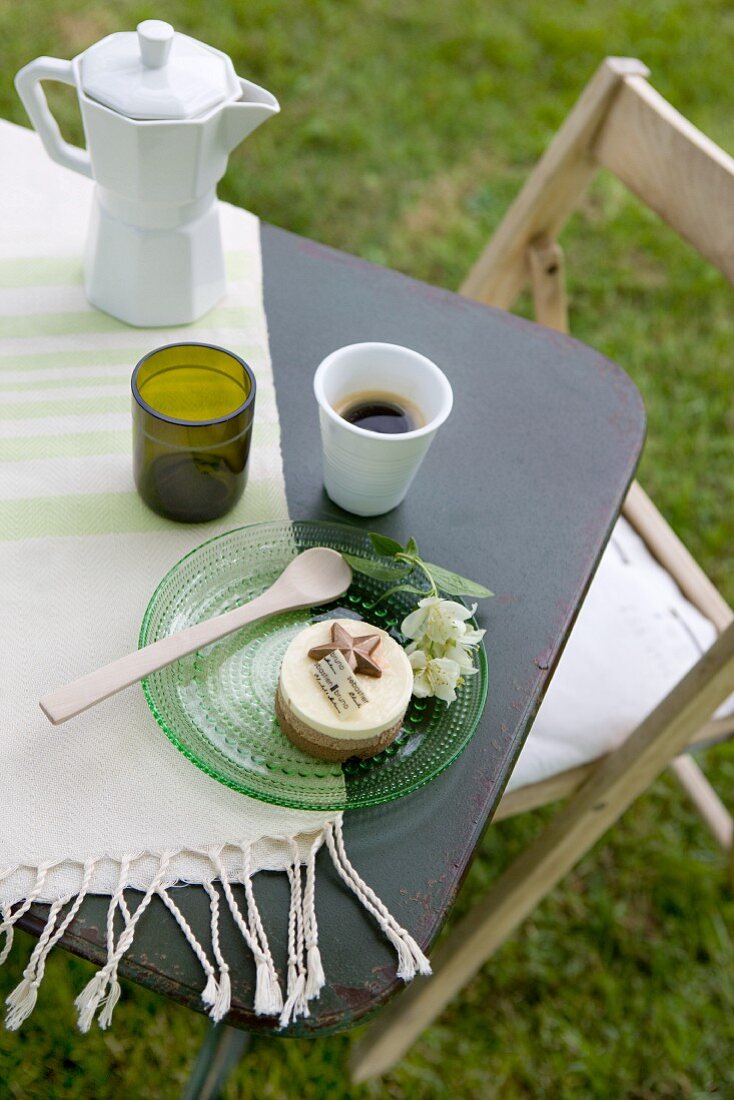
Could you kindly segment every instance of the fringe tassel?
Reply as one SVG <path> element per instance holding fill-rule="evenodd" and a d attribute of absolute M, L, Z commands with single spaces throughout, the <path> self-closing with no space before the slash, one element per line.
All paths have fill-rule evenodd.
<path fill-rule="evenodd" d="M 219 896 L 214 886 L 210 883 L 204 883 L 204 887 L 210 897 L 211 934 L 213 951 L 220 973 L 216 994 L 209 1013 L 211 1018 L 217 1023 L 228 1012 L 231 1004 L 231 983 L 229 973 L 229 968 L 222 954 L 219 937 Z"/>
<path fill-rule="evenodd" d="M 288 926 L 288 955 L 286 1000 L 279 1018 L 279 1029 L 286 1027 L 292 1020 L 297 997 L 303 991 L 298 989 L 298 973 L 296 951 L 296 903 L 294 881 L 292 869 L 288 868 L 288 873 L 291 889 Z"/>
<path fill-rule="evenodd" d="M 47 922 L 32 954 L 22 980 L 18 987 L 7 997 L 8 1012 L 6 1018 L 6 1027 L 11 1030 L 17 1029 L 31 1013 L 35 1006 L 38 989 L 44 977 L 46 962 L 51 950 L 61 938 L 76 914 L 88 890 L 96 861 L 90 860 L 85 863 L 80 889 L 68 912 L 59 925 L 55 927 L 57 917 L 60 910 L 71 898 L 66 897 L 53 903 L 49 911 Z"/>
<path fill-rule="evenodd" d="M 105 971 L 99 970 L 74 1001 L 78 1014 L 78 1027 L 81 1032 L 88 1033 L 100 1002 L 104 994 L 107 983 L 107 977 Z"/>
<path fill-rule="evenodd" d="M 234 921 L 256 961 L 256 984 L 254 1002 L 255 1012 L 260 1015 L 277 1015 L 280 1010 L 281 998 L 276 971 L 269 949 L 266 953 L 260 945 L 257 931 L 254 935 L 245 921 L 234 897 L 231 886 L 221 859 L 221 848 L 210 850 L 209 857 L 218 875 Z M 254 894 L 251 900 L 254 907 Z"/>
<path fill-rule="evenodd" d="M 254 1008 L 258 1015 L 277 1016 L 280 1029 L 309 1014 L 309 1001 L 317 997 L 326 982 L 319 946 L 315 904 L 316 854 L 324 839 L 339 876 L 376 920 L 397 953 L 397 975 L 406 982 L 417 973 L 430 974 L 430 963 L 412 936 L 401 927 L 372 889 L 363 881 L 346 856 L 340 815 L 313 840 L 303 864 L 295 838 L 290 841 L 293 859 L 287 870 L 290 886 L 287 983 L 285 1000 L 252 887 L 251 846 L 242 845 L 242 879 L 247 903 L 245 919 L 234 896 L 221 856 L 224 846 L 206 850 L 235 923 L 254 957 L 256 969 Z M 108 908 L 106 930 L 107 960 L 75 1000 L 80 1031 L 87 1032 L 98 1011 L 100 1028 L 108 1028 L 122 989 L 117 977 L 119 964 L 134 939 L 136 926 L 154 895 L 158 895 L 171 913 L 201 965 L 206 979 L 201 997 L 213 1021 L 222 1020 L 232 1006 L 231 974 L 221 948 L 219 930 L 220 894 L 211 881 L 203 883 L 210 900 L 213 964 L 186 918 L 162 884 L 174 852 L 168 850 L 161 855 L 158 870 L 134 912 L 130 912 L 124 894 L 131 864 L 141 853 L 122 857 L 118 882 Z M 33 1010 L 49 953 L 71 923 L 88 891 L 96 864 L 95 860 L 85 862 L 81 887 L 63 919 L 58 917 L 70 896 L 52 903 L 45 926 L 18 986 L 7 997 L 6 1027 L 17 1029 Z M 11 948 L 15 923 L 43 893 L 46 876 L 54 864 L 50 862 L 38 866 L 33 888 L 14 912 L 10 903 L 0 909 L 0 937 L 5 936 L 0 962 L 4 962 Z M 115 943 L 115 918 L 119 907 L 124 925 Z"/>
<path fill-rule="evenodd" d="M 59 911 L 69 898 L 56 900 L 51 906 L 44 929 L 33 951 L 20 983 L 6 998 L 7 1009 L 5 1025 L 8 1030 L 17 1030 L 32 1012 L 37 1000 L 37 993 L 40 982 L 36 972 L 38 962 L 44 951 L 53 931 Z"/>
<path fill-rule="evenodd" d="M 231 982 L 228 968 L 221 971 L 219 984 L 216 996 L 210 1012 L 211 1019 L 216 1022 L 220 1021 L 227 1013 L 231 1006 Z"/>
<path fill-rule="evenodd" d="M 300 860 L 297 845 L 292 841 L 294 856 L 293 865 L 287 869 L 291 887 L 291 900 L 289 909 L 287 998 L 279 1019 L 279 1029 L 284 1028 L 299 1017 L 308 1016 L 309 1012 L 306 990 L 306 968 L 304 964 L 305 946 L 305 923 L 304 919 Z"/>
<path fill-rule="evenodd" d="M 400 926 L 371 888 L 362 880 L 348 859 L 344 846 L 341 818 L 337 818 L 334 822 L 326 825 L 326 842 L 336 869 L 342 879 L 357 896 L 365 907 L 375 918 L 389 941 L 394 945 L 398 958 L 397 976 L 405 981 L 412 979 L 416 972 L 425 975 L 431 974 L 430 963 L 412 936 Z"/>
<path fill-rule="evenodd" d="M 106 924 L 107 963 L 104 969 L 97 974 L 79 996 L 75 1003 L 79 1014 L 78 1023 L 79 1029 L 86 1033 L 90 1027 L 95 1014 L 104 996 L 108 981 L 107 974 L 114 952 L 114 917 L 123 896 L 124 889 L 127 884 L 130 862 L 130 857 L 126 856 L 121 859 L 117 885 L 108 905 Z M 105 1000 L 100 1018 L 100 1024 L 104 1015 L 104 1029 L 110 1024 L 112 1011 L 120 996 L 121 990 L 115 975 L 110 983 L 110 992 Z"/>
<path fill-rule="evenodd" d="M 131 860 L 131 856 L 124 856 L 121 861 L 117 887 L 108 907 L 106 926 L 107 964 L 110 968 L 108 982 L 109 990 L 102 1004 L 102 1008 L 98 1020 L 99 1025 L 102 1030 L 106 1030 L 110 1025 L 113 1011 L 121 995 L 121 987 L 117 977 L 117 964 L 112 962 L 115 945 L 114 931 L 115 917 L 118 907 L 122 913 L 126 929 L 130 921 L 130 914 L 124 899 L 124 890 L 128 883 L 129 869 Z"/>
<path fill-rule="evenodd" d="M 304 915 L 304 936 L 306 951 L 306 973 L 305 994 L 307 1001 L 317 998 L 325 983 L 325 977 L 318 942 L 318 932 L 315 909 L 315 862 L 317 849 L 320 845 L 320 838 L 311 845 L 306 866 L 306 880 L 303 905 Z"/>
<path fill-rule="evenodd" d="M 218 986 L 213 969 L 211 973 L 208 977 L 204 990 L 202 991 L 201 998 L 204 1005 L 209 1007 L 213 1006 L 216 1000 L 218 992 Z"/>
<path fill-rule="evenodd" d="M 121 987 L 119 982 L 116 977 L 112 977 L 109 982 L 109 992 L 106 997 L 101 1011 L 98 1020 L 99 1025 L 102 1030 L 106 1030 L 110 1026 L 113 1010 L 121 995 Z"/>
<path fill-rule="evenodd" d="M 26 913 L 37 899 L 41 895 L 48 870 L 54 865 L 49 861 L 38 866 L 36 881 L 32 889 L 21 905 L 13 913 L 9 907 L 3 911 L 3 919 L 0 925 L 0 935 L 5 934 L 6 941 L 0 956 L 0 966 L 6 961 L 12 946 L 14 926 L 18 919 Z"/>
<path fill-rule="evenodd" d="M 283 998 L 277 973 L 254 895 L 251 866 L 251 846 L 243 846 L 243 882 L 246 895 L 248 916 L 252 933 L 261 953 L 256 959 L 256 985 L 254 1003 L 254 1009 L 257 1015 L 278 1015 L 283 1009 Z"/>
<path fill-rule="evenodd" d="M 277 1016 L 282 1010 L 283 1004 L 283 997 L 276 971 L 272 962 L 263 957 L 256 962 L 256 985 L 254 1001 L 254 1010 L 257 1015 Z"/>
<path fill-rule="evenodd" d="M 5 1025 L 8 1030 L 17 1030 L 32 1012 L 36 1004 L 38 985 L 34 980 L 25 976 L 16 988 L 12 991 L 6 999 L 7 1010 L 5 1021 Z"/>
<path fill-rule="evenodd" d="M 157 892 L 159 896 L 174 917 L 197 958 L 202 966 L 207 980 L 201 995 L 202 1002 L 209 1007 L 214 1005 L 217 996 L 218 988 L 214 969 L 205 952 L 195 935 L 184 915 L 165 889 L 161 887 Z"/>
<path fill-rule="evenodd" d="M 75 1004 L 79 1013 L 78 1026 L 83 1033 L 87 1032 L 109 984 L 110 992 L 106 1000 L 100 1024 L 106 1028 L 111 1020 L 112 1011 L 119 998 L 120 992 L 116 976 L 119 963 L 132 943 L 136 926 L 164 878 L 173 853 L 169 850 L 162 853 L 158 870 L 141 901 L 120 935 L 116 947 L 112 950 L 115 909 L 119 904 L 125 886 L 129 860 L 123 860 L 117 888 L 111 900 L 108 912 L 108 958 L 106 964 L 91 980 L 76 1000 Z"/>
<path fill-rule="evenodd" d="M 305 980 L 303 974 L 298 974 L 296 977 L 282 1011 L 280 1015 L 278 1029 L 282 1029 L 288 1026 L 289 1023 L 297 1018 L 299 1014 L 299 1006 L 303 1002 L 305 986 Z"/>
<path fill-rule="evenodd" d="M 108 983 L 108 992 L 103 1002 L 98 1021 L 100 1029 L 105 1030 L 110 1026 L 114 1009 L 120 998 L 122 990 L 117 975 L 120 958 L 114 959 L 114 925 L 116 909 L 119 908 L 123 918 L 125 932 L 131 923 L 132 917 L 123 893 L 129 881 L 129 869 L 133 858 L 137 858 L 138 855 L 128 854 L 121 859 L 117 888 L 111 900 L 108 912 L 106 933 L 107 939 L 108 963 L 112 960 Z M 153 893 L 160 893 L 157 888 Z"/>
<path fill-rule="evenodd" d="M 307 973 L 305 989 L 306 1000 L 317 999 L 325 983 L 325 976 L 320 951 L 318 945 L 314 943 L 307 948 Z"/>

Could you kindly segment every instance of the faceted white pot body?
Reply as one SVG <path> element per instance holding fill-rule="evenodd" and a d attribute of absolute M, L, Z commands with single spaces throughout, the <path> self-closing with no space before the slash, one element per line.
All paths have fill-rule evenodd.
<path fill-rule="evenodd" d="M 203 214 L 174 227 L 144 227 L 126 222 L 108 210 L 109 196 L 96 187 L 84 259 L 85 292 L 92 305 L 130 325 L 142 327 L 175 326 L 195 321 L 219 302 L 227 291 L 217 198 L 212 191 Z"/>

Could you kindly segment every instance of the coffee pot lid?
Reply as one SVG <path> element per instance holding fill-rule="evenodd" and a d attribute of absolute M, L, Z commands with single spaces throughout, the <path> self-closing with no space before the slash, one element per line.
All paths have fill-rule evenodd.
<path fill-rule="evenodd" d="M 86 51 L 81 58 L 81 82 L 85 94 L 120 114 L 139 120 L 187 119 L 201 115 L 223 101 L 239 95 L 240 87 L 231 60 L 224 54 L 186 35 L 176 32 L 168 22 L 147 19 L 139 24 L 136 32 L 119 32 L 106 37 Z"/>

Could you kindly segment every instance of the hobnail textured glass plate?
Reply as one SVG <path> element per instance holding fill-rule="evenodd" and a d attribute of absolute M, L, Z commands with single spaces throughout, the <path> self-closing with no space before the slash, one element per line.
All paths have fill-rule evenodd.
<path fill-rule="evenodd" d="M 160 728 L 187 757 L 210 776 L 247 795 L 273 804 L 306 809 L 334 810 L 367 806 L 396 799 L 425 785 L 456 759 L 475 731 L 487 694 L 487 664 L 482 646 L 474 652 L 478 674 L 467 678 L 451 707 L 437 700 L 411 700 L 401 732 L 393 745 L 371 760 L 333 764 L 317 760 L 294 747 L 281 731 L 274 716 L 274 701 L 281 660 L 290 640 L 310 620 L 337 617 L 361 618 L 390 632 L 400 641 L 399 624 L 417 600 L 415 595 L 397 593 L 376 604 L 376 600 L 390 585 L 356 574 L 351 588 L 335 605 L 277 616 L 246 628 L 144 679 L 145 697 Z M 368 537 L 359 529 L 331 523 L 296 522 L 257 524 L 233 530 L 200 545 L 171 569 L 154 592 L 141 625 L 140 647 L 241 604 L 266 590 L 300 550 L 323 545 L 363 557 L 376 558 Z M 420 587 L 417 575 L 409 581 Z"/>

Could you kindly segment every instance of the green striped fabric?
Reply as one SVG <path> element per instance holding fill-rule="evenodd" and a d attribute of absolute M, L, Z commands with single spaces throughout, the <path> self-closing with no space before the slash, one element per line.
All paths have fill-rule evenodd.
<path fill-rule="evenodd" d="M 163 577 L 198 544 L 236 525 L 287 520 L 278 417 L 263 301 L 259 222 L 254 216 L 222 203 L 220 209 L 229 280 L 227 298 L 194 324 L 170 329 L 132 329 L 90 307 L 84 295 L 80 257 L 87 229 L 92 181 L 50 163 L 35 133 L 0 121 L 0 175 L 5 201 L 0 214 L 0 604 L 3 610 L 3 687 L 0 693 L 0 922 L 8 931 L 9 907 L 27 897 L 50 903 L 85 893 L 111 895 L 128 886 L 150 899 L 153 885 L 205 882 L 224 874 L 233 884 L 262 869 L 290 873 L 300 929 L 317 929 L 300 873 L 338 814 L 286 808 L 250 798 L 217 782 L 190 763 L 158 729 L 139 687 L 120 693 L 75 718 L 63 733 L 53 733 L 37 702 L 50 690 L 135 649 L 146 606 Z M 239 353 L 252 367 L 258 383 L 248 484 L 240 503 L 218 523 L 188 525 L 170 522 L 150 512 L 136 494 L 132 476 L 129 378 L 137 360 L 156 347 L 173 341 L 213 342 Z M 122 937 L 109 935 L 106 966 L 81 995 L 91 1010 L 131 941 Z M 209 963 L 209 943 L 197 957 L 205 965 L 204 992 L 215 986 L 217 1011 L 226 1011 L 224 965 L 238 965 L 238 956 Z M 289 981 L 267 974 L 272 1009 L 279 983 L 284 1004 L 295 999 L 295 963 Z M 319 779 L 327 799 L 345 797 L 341 768 Z M 12 998 L 30 1008 L 26 976 L 9 1001 L 9 1023 L 20 1023 Z M 42 941 L 49 951 L 62 924 L 57 906 Z M 224 659 L 212 676 L 240 676 L 238 661 Z M 255 529 L 252 542 L 258 547 L 267 534 Z M 252 938 L 267 937 L 270 930 L 258 925 Z M 178 935 L 171 925 L 161 926 L 161 936 Z"/>
<path fill-rule="evenodd" d="M 5 259 L 0 267 L 0 288 L 8 288 L 80 285 L 82 281 L 82 264 L 80 256 L 50 256 L 46 257 L 21 257 Z M 253 258 L 250 252 L 229 252 L 226 258 L 227 275 L 229 280 L 234 281 L 241 279 L 253 271 Z"/>
<path fill-rule="evenodd" d="M 138 359 L 158 345 L 185 340 L 219 343 L 242 355 L 254 370 L 258 383 L 255 426 L 247 492 L 223 525 L 202 525 L 202 535 L 245 522 L 286 518 L 279 429 L 260 282 L 259 229 L 255 218 L 242 214 L 232 220 L 226 239 L 233 246 L 226 256 L 229 284 L 227 299 L 194 324 L 166 330 L 133 328 L 89 306 L 83 293 L 81 262 L 77 256 L 0 257 L 0 541 L 130 532 L 151 533 L 172 526 L 146 508 L 133 489 L 131 461 L 130 375 Z"/>

